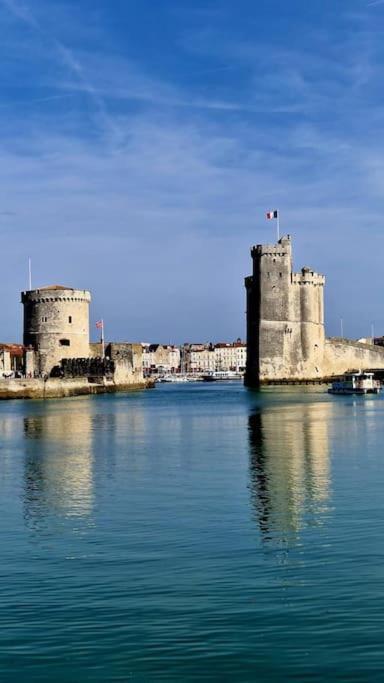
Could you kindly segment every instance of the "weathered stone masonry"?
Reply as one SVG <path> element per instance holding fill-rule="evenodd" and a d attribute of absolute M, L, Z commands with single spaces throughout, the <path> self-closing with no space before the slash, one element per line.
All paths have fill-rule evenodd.
<path fill-rule="evenodd" d="M 248 386 L 257 386 L 262 382 L 294 379 L 301 380 L 317 379 L 357 368 L 384 368 L 384 350 L 378 347 L 353 343 L 346 340 L 326 340 L 324 325 L 324 276 L 306 267 L 294 274 L 292 267 L 292 248 L 290 236 L 283 237 L 276 245 L 258 245 L 252 248 L 253 274 L 245 279 L 247 294 L 247 364 L 245 382 Z"/>
<path fill-rule="evenodd" d="M 57 285 L 21 293 L 24 312 L 24 327 L 23 340 L 25 348 L 30 346 L 37 352 L 38 366 L 36 370 L 40 373 L 49 373 L 54 366 L 58 365 L 63 358 L 87 358 L 89 354 L 89 307 L 91 296 L 89 291 L 72 289 Z"/>
<path fill-rule="evenodd" d="M 57 285 L 52 285 L 34 290 L 23 292 L 21 298 L 24 309 L 24 368 L 25 378 L 12 381 L 0 381 L 0 398 L 38 398 L 55 397 L 88 393 L 102 393 L 143 388 L 152 384 L 143 378 L 142 360 L 142 348 L 141 344 L 107 342 L 103 350 L 101 343 L 89 343 L 89 305 L 92 295 L 86 290 L 79 290 Z"/>

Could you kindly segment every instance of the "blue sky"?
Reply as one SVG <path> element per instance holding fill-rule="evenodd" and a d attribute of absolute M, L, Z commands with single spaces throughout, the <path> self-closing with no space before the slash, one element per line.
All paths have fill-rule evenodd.
<path fill-rule="evenodd" d="M 293 234 L 296 269 L 306 264 L 327 275 L 326 304 L 327 333 L 338 334 L 342 316 L 346 336 L 368 336 L 373 322 L 376 334 L 384 334 L 383 281 L 384 93 L 382 83 L 384 64 L 384 1 L 343 0 L 145 0 L 0 0 L 1 42 L 0 163 L 1 289 L 1 340 L 18 340 L 21 335 L 20 290 L 27 287 L 28 255 L 33 259 L 33 286 L 60 283 L 92 290 L 92 321 L 104 316 L 109 339 L 171 342 L 230 339 L 244 335 L 244 276 L 251 271 L 250 244 L 274 241 L 274 225 L 264 219 L 266 209 L 280 208 L 282 230 Z"/>

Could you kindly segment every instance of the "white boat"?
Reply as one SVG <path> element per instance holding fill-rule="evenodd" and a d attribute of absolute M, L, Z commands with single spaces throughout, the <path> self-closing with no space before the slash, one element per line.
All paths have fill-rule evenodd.
<path fill-rule="evenodd" d="M 167 375 L 159 377 L 156 381 L 157 381 L 161 383 L 184 383 L 190 380 L 184 375 L 172 374 L 169 375 Z"/>
<path fill-rule="evenodd" d="M 207 382 L 231 380 L 239 380 L 243 378 L 243 373 L 238 372 L 234 371 L 212 371 L 207 373 L 202 376 L 203 381 Z"/>
<path fill-rule="evenodd" d="M 333 382 L 331 388 L 327 391 L 332 394 L 339 394 L 343 395 L 358 394 L 362 395 L 369 394 L 378 394 L 381 390 L 381 385 L 379 380 L 374 379 L 374 373 L 358 371 L 360 372 L 355 372 L 347 373 L 340 379 Z"/>

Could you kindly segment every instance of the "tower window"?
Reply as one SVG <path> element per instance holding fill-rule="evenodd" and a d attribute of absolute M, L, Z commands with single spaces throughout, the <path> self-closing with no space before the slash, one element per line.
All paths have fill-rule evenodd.
<path fill-rule="evenodd" d="M 42 322 L 47 322 L 48 320 L 49 319 L 45 316 L 42 317 Z"/>
<path fill-rule="evenodd" d="M 72 316 L 69 316 L 68 318 L 68 322 L 71 323 L 72 323 Z"/>
<path fill-rule="evenodd" d="M 61 346 L 70 346 L 70 340 L 66 339 L 60 339 L 60 342 L 59 342 Z"/>

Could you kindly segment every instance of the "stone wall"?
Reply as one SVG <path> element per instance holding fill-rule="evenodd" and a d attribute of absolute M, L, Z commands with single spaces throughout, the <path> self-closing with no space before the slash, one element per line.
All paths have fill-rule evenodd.
<path fill-rule="evenodd" d="M 85 358 L 63 359 L 61 362 L 60 366 L 55 366 L 50 375 L 54 377 L 73 378 L 83 377 L 92 378 L 97 378 L 102 379 L 104 376 L 113 380 L 115 368 L 112 360 L 99 357 L 93 358 Z"/>
<path fill-rule="evenodd" d="M 68 358 L 62 359 L 60 363 L 51 370 L 51 377 L 68 379 L 86 377 L 90 379 L 101 379 L 105 378 L 112 381 L 118 385 L 136 384 L 144 381 L 142 362 L 142 348 L 141 344 L 119 343 L 108 343 L 105 348 L 105 359 L 92 355 L 92 351 L 95 351 L 98 345 L 90 345 L 93 347 L 88 358 Z"/>
<path fill-rule="evenodd" d="M 141 344 L 122 343 L 109 343 L 106 347 L 105 351 L 106 355 L 114 364 L 114 382 L 117 384 L 133 384 L 144 381 L 142 359 L 142 348 Z"/>
<path fill-rule="evenodd" d="M 337 375 L 352 370 L 384 369 L 384 348 L 377 346 L 365 344 L 337 338 L 326 339 L 324 353 L 324 361 L 322 367 L 322 374 L 326 376 Z"/>
<path fill-rule="evenodd" d="M 51 378 L 47 380 L 39 379 L 24 379 L 0 380 L 0 400 L 21 399 L 37 399 L 60 398 L 83 395 L 109 393 L 113 393 L 121 391 L 127 391 L 138 390 L 153 386 L 153 382 L 143 380 L 139 382 L 128 382 L 124 384 L 117 384 L 112 381 L 105 380 L 101 382 L 89 382 L 87 378 L 67 379 L 57 379 Z"/>
<path fill-rule="evenodd" d="M 102 355 L 102 346 L 101 342 L 90 342 L 89 347 L 89 357 L 92 358 L 101 357 Z"/>

